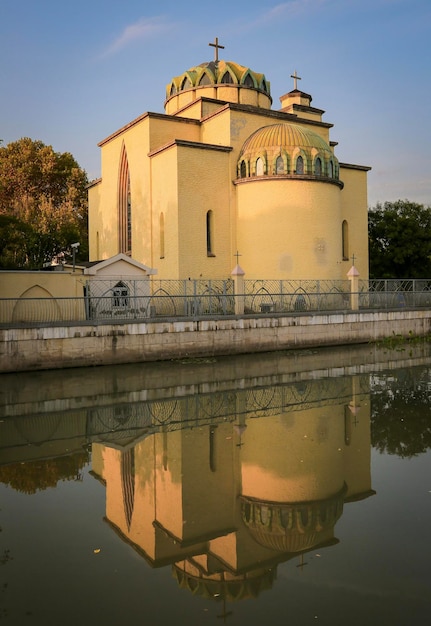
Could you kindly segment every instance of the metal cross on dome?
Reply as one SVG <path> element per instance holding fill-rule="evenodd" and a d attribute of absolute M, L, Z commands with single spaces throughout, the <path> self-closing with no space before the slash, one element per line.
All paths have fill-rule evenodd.
<path fill-rule="evenodd" d="M 302 78 L 297 75 L 297 71 L 295 70 L 293 74 L 290 77 L 294 79 L 294 90 L 297 90 L 297 82 L 298 80 L 302 80 Z"/>
<path fill-rule="evenodd" d="M 218 37 L 216 37 L 214 43 L 210 43 L 207 45 L 214 47 L 215 49 L 215 62 L 217 63 L 219 59 L 218 56 L 218 50 L 220 49 L 224 49 L 224 46 L 220 45 L 218 42 Z"/>

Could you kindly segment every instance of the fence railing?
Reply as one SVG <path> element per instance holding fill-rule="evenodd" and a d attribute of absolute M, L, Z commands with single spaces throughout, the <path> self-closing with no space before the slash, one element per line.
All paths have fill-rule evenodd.
<path fill-rule="evenodd" d="M 68 323 L 88 321 L 137 321 L 151 319 L 213 317 L 239 314 L 237 304 L 240 298 L 242 315 L 271 315 L 313 312 L 344 311 L 352 310 L 352 296 L 356 296 L 358 309 L 393 309 L 431 307 L 431 280 L 391 280 L 359 281 L 357 292 L 352 293 L 349 281 L 285 281 L 245 280 L 243 293 L 235 294 L 233 281 L 154 281 L 144 289 L 131 288 L 130 284 L 138 281 L 123 281 L 121 288 L 116 285 L 108 295 L 98 295 L 98 290 L 86 288 L 84 297 L 0 298 L 0 326 L 12 326 Z"/>

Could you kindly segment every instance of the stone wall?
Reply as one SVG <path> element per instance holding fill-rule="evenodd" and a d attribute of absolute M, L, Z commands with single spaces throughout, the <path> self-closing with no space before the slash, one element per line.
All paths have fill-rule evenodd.
<path fill-rule="evenodd" d="M 184 358 L 265 352 L 313 347 L 355 344 L 372 342 L 396 335 L 408 337 L 429 335 L 431 331 L 431 310 L 404 310 L 402 311 L 356 312 L 281 316 L 175 320 L 143 323 L 94 324 L 84 323 L 67 326 L 36 327 L 0 329 L 0 372 L 10 372 L 177 359 Z"/>

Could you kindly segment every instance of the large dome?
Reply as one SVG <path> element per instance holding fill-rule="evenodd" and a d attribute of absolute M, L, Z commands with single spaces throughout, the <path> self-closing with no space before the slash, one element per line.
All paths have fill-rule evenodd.
<path fill-rule="evenodd" d="M 230 61 L 219 60 L 203 63 L 191 68 L 178 76 L 174 77 L 166 87 L 165 113 L 174 115 L 183 108 L 200 98 L 206 98 L 226 102 L 249 105 L 265 109 L 271 109 L 272 99 L 270 93 L 270 85 L 264 74 L 255 72 L 249 68 Z"/>
<path fill-rule="evenodd" d="M 235 62 L 221 60 L 216 62 L 216 61 L 206 62 L 191 68 L 182 74 L 173 78 L 166 88 L 166 97 L 168 98 L 182 91 L 195 88 L 221 84 L 228 85 L 241 85 L 249 88 L 261 90 L 270 96 L 270 85 L 263 74 L 255 72 L 250 69 Z"/>
<path fill-rule="evenodd" d="M 268 148 L 286 148 L 299 147 L 308 150 L 315 148 L 320 151 L 327 152 L 332 154 L 332 151 L 324 139 L 318 134 L 306 127 L 291 123 L 280 123 L 261 128 L 251 135 L 246 141 L 243 146 L 243 153 L 258 151 Z"/>
<path fill-rule="evenodd" d="M 321 136 L 306 126 L 288 122 L 262 127 L 253 133 L 244 143 L 238 160 L 238 177 L 243 178 L 262 175 L 290 175 L 323 178 L 338 182 L 339 164 L 330 146 Z"/>

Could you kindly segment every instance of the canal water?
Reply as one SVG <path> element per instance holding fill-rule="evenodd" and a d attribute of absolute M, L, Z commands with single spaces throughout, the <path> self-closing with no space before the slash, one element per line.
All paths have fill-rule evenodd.
<path fill-rule="evenodd" d="M 214 625 L 222 623 L 251 626 L 263 624 L 405 626 L 429 624 L 431 612 L 431 356 L 429 344 L 399 347 L 369 346 L 339 350 L 307 350 L 288 353 L 7 375 L 0 377 L 0 622 L 8 626 L 37 625 Z"/>

